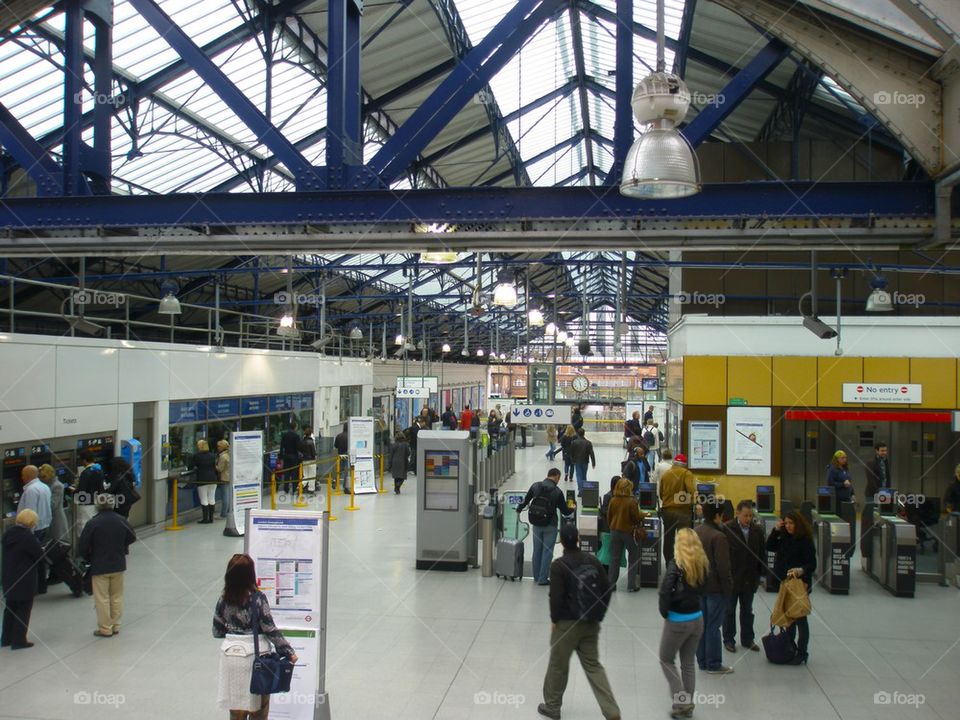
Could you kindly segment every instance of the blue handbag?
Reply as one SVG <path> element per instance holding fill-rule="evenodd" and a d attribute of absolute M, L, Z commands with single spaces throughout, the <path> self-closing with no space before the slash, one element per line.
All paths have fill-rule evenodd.
<path fill-rule="evenodd" d="M 251 618 L 251 627 L 254 638 L 254 658 L 250 686 L 250 693 L 256 695 L 266 695 L 289 692 L 291 685 L 294 666 L 288 657 L 275 652 L 260 655 L 259 646 L 260 623 L 256 594 L 252 594 L 250 606 Z"/>

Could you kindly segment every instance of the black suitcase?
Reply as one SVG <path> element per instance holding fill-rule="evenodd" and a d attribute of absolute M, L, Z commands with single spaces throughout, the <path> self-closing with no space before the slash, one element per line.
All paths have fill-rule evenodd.
<path fill-rule="evenodd" d="M 92 594 L 92 583 L 89 583 L 85 572 L 86 568 L 71 560 L 69 556 L 69 544 L 51 539 L 44 547 L 46 560 L 50 566 L 53 575 L 66 583 L 75 597 L 81 597 L 83 593 Z"/>

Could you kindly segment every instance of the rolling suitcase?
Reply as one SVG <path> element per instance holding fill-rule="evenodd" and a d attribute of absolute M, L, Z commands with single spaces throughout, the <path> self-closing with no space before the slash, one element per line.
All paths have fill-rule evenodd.
<path fill-rule="evenodd" d="M 522 580 L 524 567 L 524 541 L 529 531 L 528 523 L 521 523 L 518 513 L 516 519 L 516 525 L 515 538 L 500 537 L 497 542 L 494 566 L 495 576 L 513 580 Z M 523 524 L 524 533 L 519 532 Z"/>
<path fill-rule="evenodd" d="M 65 582 L 75 597 L 81 597 L 86 589 L 84 579 L 84 570 L 71 560 L 69 556 L 70 547 L 67 543 L 51 540 L 44 547 L 46 560 L 49 564 L 54 575 Z M 92 587 L 86 593 L 92 595 Z"/>

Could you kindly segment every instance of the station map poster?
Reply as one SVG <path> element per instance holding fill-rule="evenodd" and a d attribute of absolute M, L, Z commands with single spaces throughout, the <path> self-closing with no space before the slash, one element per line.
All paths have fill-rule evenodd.
<path fill-rule="evenodd" d="M 425 510 L 454 511 L 459 511 L 459 475 L 460 453 L 455 451 L 424 451 L 424 473 L 425 491 L 424 496 Z"/>
<path fill-rule="evenodd" d="M 315 720 L 314 709 L 322 707 L 321 717 L 329 717 L 329 707 L 325 690 L 327 527 L 325 513 L 313 512 L 253 510 L 249 514 L 245 550 L 255 561 L 258 587 L 267 597 L 275 623 L 293 647 L 298 659 L 289 693 L 274 695 L 271 699 L 269 720 Z"/>
<path fill-rule="evenodd" d="M 689 447 L 688 468 L 693 469 L 721 469 L 721 422 L 688 421 L 688 439 Z"/>
<path fill-rule="evenodd" d="M 727 407 L 727 474 L 734 475 L 766 476 L 770 474 L 772 433 L 771 407 Z"/>
<path fill-rule="evenodd" d="M 372 417 L 349 417 L 348 432 L 348 451 L 351 464 L 356 463 L 358 458 L 372 458 L 374 454 L 374 422 Z"/>
<path fill-rule="evenodd" d="M 245 522 L 247 510 L 260 510 L 262 497 L 261 490 L 263 474 L 263 431 L 248 431 L 246 432 L 235 432 L 231 434 L 230 457 L 231 490 L 233 494 L 233 506 L 234 520 L 237 531 L 241 536 L 245 534 Z"/>

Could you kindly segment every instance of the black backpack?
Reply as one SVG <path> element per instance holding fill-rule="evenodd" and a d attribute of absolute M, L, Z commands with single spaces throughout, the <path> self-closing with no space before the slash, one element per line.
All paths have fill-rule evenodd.
<path fill-rule="evenodd" d="M 571 610 L 578 620 L 599 622 L 604 619 L 609 603 L 609 594 L 602 569 L 597 567 L 595 563 L 587 561 L 573 568 L 569 563 L 565 563 L 570 571 L 571 577 L 569 602 Z"/>
<path fill-rule="evenodd" d="M 542 483 L 537 493 L 531 500 L 528 506 L 528 516 L 530 523 L 536 526 L 543 527 L 555 523 L 556 517 L 556 511 L 555 504 L 550 496 L 552 495 L 551 488 L 544 488 Z"/>
<path fill-rule="evenodd" d="M 656 438 L 651 430 L 647 430 L 643 435 L 643 441 L 649 446 L 653 446 L 656 442 Z"/>

